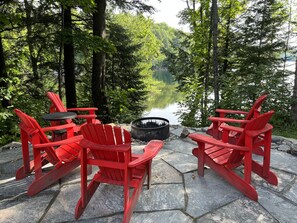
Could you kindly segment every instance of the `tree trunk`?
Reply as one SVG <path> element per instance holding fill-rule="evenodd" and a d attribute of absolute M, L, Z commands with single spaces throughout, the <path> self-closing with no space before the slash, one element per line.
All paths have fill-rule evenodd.
<path fill-rule="evenodd" d="M 228 67 L 228 62 L 229 50 L 230 34 L 231 17 L 230 14 L 231 13 L 230 11 L 232 8 L 232 1 L 230 1 L 228 14 L 226 30 L 226 34 L 224 46 L 223 53 L 224 60 L 223 60 L 222 77 L 223 75 L 222 79 L 226 75 Z"/>
<path fill-rule="evenodd" d="M 0 33 L 0 89 L 3 89 L 3 93 L 4 91 L 5 93 L 8 88 L 8 84 L 7 80 L 8 76 L 6 70 L 6 66 L 5 62 L 4 51 L 2 41 L 2 37 Z M 11 105 L 10 100 L 7 99 L 3 97 L 5 95 L 1 95 L 1 102 L 2 108 L 6 108 Z"/>
<path fill-rule="evenodd" d="M 110 122 L 109 113 L 107 105 L 107 100 L 105 92 L 105 56 L 106 58 L 105 52 L 102 51 L 98 52 L 93 50 L 93 57 L 92 80 L 92 98 L 94 106 L 99 109 L 97 114 L 100 120 L 104 123 Z M 93 35 L 98 37 L 105 38 L 106 34 L 105 32 L 106 26 L 106 0 L 95 0 L 96 6 L 96 10 L 93 14 Z"/>
<path fill-rule="evenodd" d="M 218 36 L 218 11 L 217 0 L 212 0 L 212 23 L 213 41 L 213 64 L 214 82 L 214 101 L 215 107 L 216 109 L 219 105 L 219 83 L 218 64 L 218 42 L 217 44 Z"/>
<path fill-rule="evenodd" d="M 296 58 L 295 65 L 295 72 L 293 92 L 292 101 L 292 117 L 293 121 L 297 122 L 297 60 Z"/>
<path fill-rule="evenodd" d="M 25 23 L 27 30 L 26 40 L 27 40 L 29 50 L 31 63 L 33 75 L 33 84 L 36 84 L 37 87 L 38 85 L 37 81 L 39 80 L 38 69 L 37 61 L 37 57 L 35 56 L 33 43 L 32 36 L 33 35 L 32 28 L 32 20 L 31 15 L 33 6 L 31 5 L 34 3 L 29 4 L 27 0 L 24 1 L 25 5 L 25 10 L 26 14 Z"/>
<path fill-rule="evenodd" d="M 68 7 L 64 9 L 64 31 L 67 32 L 67 38 L 64 42 L 64 61 L 65 87 L 66 103 L 68 108 L 70 108 L 77 107 L 76 92 L 75 84 L 74 63 L 74 48 L 73 43 L 72 28 L 71 9 L 72 8 Z"/>
<path fill-rule="evenodd" d="M 287 32 L 286 41 L 284 52 L 284 57 L 283 74 L 283 82 L 285 82 L 285 74 L 286 68 L 287 56 L 289 44 L 291 31 L 292 14 L 292 1 L 290 1 L 289 12 L 288 30 Z"/>
<path fill-rule="evenodd" d="M 211 41 L 212 33 L 210 28 L 209 30 L 209 34 L 207 52 L 207 58 L 206 69 L 204 79 L 204 90 L 205 88 L 204 95 L 204 104 L 203 108 L 204 112 L 204 117 L 202 117 L 202 124 L 204 127 L 207 123 L 208 111 L 208 100 L 209 82 L 209 76 L 211 64 Z"/>

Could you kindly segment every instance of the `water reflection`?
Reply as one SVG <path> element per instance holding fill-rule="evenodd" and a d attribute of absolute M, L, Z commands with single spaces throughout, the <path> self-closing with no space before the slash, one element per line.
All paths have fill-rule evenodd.
<path fill-rule="evenodd" d="M 143 117 L 160 117 L 165 118 L 169 121 L 170 125 L 180 124 L 180 122 L 178 119 L 178 115 L 174 114 L 178 111 L 179 107 L 178 102 L 167 105 L 165 108 L 154 108 L 149 111 L 144 112 Z"/>
<path fill-rule="evenodd" d="M 181 93 L 176 91 L 176 85 L 171 84 L 169 85 L 160 85 L 159 91 L 157 92 L 152 92 L 149 96 L 147 103 L 147 108 L 145 112 L 144 112 L 142 116 L 145 117 L 161 117 L 165 118 L 169 120 L 170 124 L 181 124 L 178 120 L 178 115 L 174 114 L 178 111 L 179 107 L 178 102 L 182 100 L 182 95 Z"/>

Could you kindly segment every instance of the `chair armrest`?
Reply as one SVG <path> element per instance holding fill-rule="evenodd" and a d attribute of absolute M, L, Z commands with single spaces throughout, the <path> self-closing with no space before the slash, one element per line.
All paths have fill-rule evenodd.
<path fill-rule="evenodd" d="M 70 143 L 77 142 L 81 141 L 83 138 L 83 136 L 81 135 L 77 135 L 79 136 L 72 137 L 64 140 L 58 141 L 47 143 L 37 144 L 33 145 L 33 148 L 36 149 L 40 149 L 45 147 L 49 147 L 65 145 Z"/>
<path fill-rule="evenodd" d="M 243 128 L 234 126 L 226 125 L 222 125 L 219 127 L 223 129 L 224 132 L 224 130 L 233 131 L 240 133 L 244 132 L 243 131 Z"/>
<path fill-rule="evenodd" d="M 225 143 L 221 141 L 215 139 L 211 137 L 201 134 L 196 133 L 192 133 L 187 136 L 190 138 L 194 141 L 199 142 L 210 144 L 216 146 L 222 147 L 226 147 L 232 149 L 243 151 L 248 151 L 251 150 L 247 147 L 239 146 L 227 143 Z"/>
<path fill-rule="evenodd" d="M 227 122 L 242 123 L 248 123 L 249 120 L 245 120 L 239 119 L 230 118 L 214 117 L 212 116 L 207 119 L 213 122 Z"/>
<path fill-rule="evenodd" d="M 89 115 L 85 114 L 87 115 L 77 115 L 76 118 L 89 119 L 94 119 L 98 116 L 96 115 L 91 115 L 93 114 Z"/>
<path fill-rule="evenodd" d="M 132 168 L 137 166 L 148 161 L 153 159 L 158 153 L 160 151 L 164 144 L 163 141 L 159 140 L 152 140 L 145 146 L 144 151 L 144 153 L 136 159 L 129 163 L 128 166 L 128 167 Z"/>
<path fill-rule="evenodd" d="M 41 129 L 45 132 L 51 131 L 65 129 L 72 128 L 76 125 L 74 123 L 70 123 L 68 124 L 60 125 L 45 127 Z"/>
<path fill-rule="evenodd" d="M 219 109 L 214 110 L 219 113 L 235 114 L 241 114 L 245 115 L 249 113 L 245 111 L 235 110 L 231 110 Z"/>
<path fill-rule="evenodd" d="M 274 127 L 270 124 L 266 124 L 265 127 L 260 130 L 252 130 L 246 131 L 246 135 L 251 137 L 255 137 L 267 132 L 272 130 L 273 128 Z"/>
<path fill-rule="evenodd" d="M 67 111 L 94 111 L 98 110 L 98 108 L 92 107 L 86 107 L 84 108 L 68 108 Z"/>

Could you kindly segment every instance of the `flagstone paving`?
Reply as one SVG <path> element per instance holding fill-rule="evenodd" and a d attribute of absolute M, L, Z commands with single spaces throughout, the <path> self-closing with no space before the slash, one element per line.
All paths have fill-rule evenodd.
<path fill-rule="evenodd" d="M 153 161 L 152 170 L 152 184 L 149 191 L 145 185 L 135 208 L 131 223 L 185 223 L 208 222 L 297 222 L 297 157 L 282 151 L 281 145 L 273 145 L 271 160 L 271 167 L 278 177 L 279 186 L 271 186 L 259 177 L 253 174 L 253 184 L 256 188 L 259 195 L 259 201 L 255 202 L 247 198 L 210 169 L 206 169 L 204 177 L 198 177 L 197 172 L 197 160 L 191 153 L 192 149 L 197 146 L 187 138 L 179 137 L 184 129 L 177 125 L 175 128 L 171 128 L 171 134 L 170 139 L 166 140 L 164 147 Z M 121 222 L 123 215 L 123 199 L 121 187 L 103 184 L 98 188 L 80 219 L 75 221 L 74 216 L 74 210 L 80 195 L 80 169 L 78 168 L 57 183 L 33 197 L 27 197 L 26 188 L 33 181 L 33 176 L 19 181 L 15 181 L 13 174 L 21 162 L 21 152 L 20 145 L 16 143 L 8 149 L 2 149 L 0 157 L 0 222 L 86 222 L 106 223 L 111 222 Z M 133 152 L 139 153 L 145 145 L 141 142 L 134 141 L 133 146 Z M 89 180 L 97 170 L 93 167 L 93 173 L 89 176 Z M 254 159 L 261 159 L 255 155 Z"/>

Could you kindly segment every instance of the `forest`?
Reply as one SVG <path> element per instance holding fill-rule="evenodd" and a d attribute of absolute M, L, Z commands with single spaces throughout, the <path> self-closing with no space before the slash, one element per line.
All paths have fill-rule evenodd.
<path fill-rule="evenodd" d="M 12 109 L 19 108 L 43 124 L 42 115 L 49 112 L 50 102 L 45 95 L 49 91 L 58 93 L 68 108 L 79 107 L 98 107 L 97 117 L 104 123 L 128 123 L 141 116 L 147 105 L 147 101 L 165 94 L 173 87 L 168 88 L 163 79 L 169 80 L 176 91 L 182 94 L 181 104 L 184 109 L 179 112 L 182 125 L 192 127 L 209 126 L 208 116 L 214 115 L 215 108 L 223 108 L 247 110 L 260 95 L 268 93 L 269 97 L 262 107 L 263 111 L 274 110 L 275 114 L 272 121 L 277 133 L 297 138 L 297 77 L 296 60 L 297 48 L 296 27 L 297 21 L 296 0 L 182 0 L 186 7 L 179 12 L 180 23 L 190 26 L 188 32 L 175 29 L 164 23 L 156 23 L 148 16 L 156 10 L 144 0 L 4 0 L 0 2 L 0 146 L 19 138 L 18 120 Z"/>

